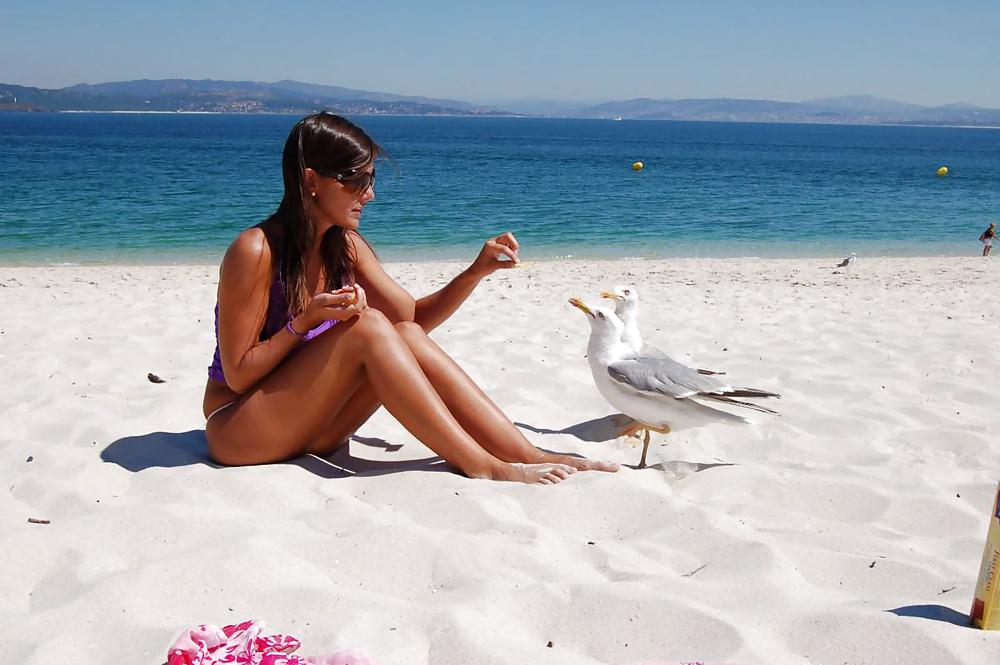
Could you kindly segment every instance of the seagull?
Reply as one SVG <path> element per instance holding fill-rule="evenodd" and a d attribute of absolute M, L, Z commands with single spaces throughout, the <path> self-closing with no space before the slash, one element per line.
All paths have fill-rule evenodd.
<path fill-rule="evenodd" d="M 651 356 L 638 353 L 622 339 L 625 329 L 624 323 L 610 308 L 588 305 L 578 298 L 571 298 L 569 302 L 587 315 L 591 328 L 587 352 L 588 360 L 597 389 L 608 403 L 636 421 L 623 434 L 632 435 L 644 430 L 642 457 L 637 468 L 645 468 L 651 430 L 666 434 L 675 429 L 694 428 L 716 423 L 749 423 L 745 417 L 703 404 L 703 400 L 775 414 L 771 409 L 733 398 L 738 397 L 779 397 L 777 393 L 751 388 L 734 388 L 663 356 Z"/>
<path fill-rule="evenodd" d="M 851 264 L 857 259 L 857 254 L 852 252 L 839 263 L 834 268 L 846 268 L 849 272 Z"/>
<path fill-rule="evenodd" d="M 662 357 L 672 361 L 670 357 L 655 347 L 644 342 L 638 324 L 638 293 L 636 287 L 629 285 L 617 285 L 612 290 L 600 292 L 602 297 L 615 300 L 615 313 L 626 327 L 621 339 L 637 353 L 650 356 Z M 725 373 L 706 369 L 697 369 L 698 374 L 709 375 L 716 375 Z"/>

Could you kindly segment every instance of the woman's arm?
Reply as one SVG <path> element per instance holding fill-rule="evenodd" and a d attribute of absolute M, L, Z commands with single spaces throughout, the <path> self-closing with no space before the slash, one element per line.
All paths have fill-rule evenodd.
<path fill-rule="evenodd" d="M 271 250 L 260 228 L 254 227 L 241 233 L 229 248 L 222 263 L 218 293 L 219 319 L 219 350 L 226 382 L 230 389 L 239 394 L 246 392 L 277 367 L 297 347 L 302 334 L 326 320 L 343 320 L 351 318 L 366 307 L 364 293 L 348 289 L 314 295 L 304 311 L 291 320 L 294 333 L 283 327 L 265 341 L 258 341 L 265 321 L 273 276 Z"/>
<path fill-rule="evenodd" d="M 402 321 L 414 321 L 416 304 L 412 296 L 387 274 L 368 243 L 356 232 L 350 231 L 347 239 L 352 243 L 355 262 L 355 279 L 366 291 L 368 305 L 380 311 L 394 323 Z"/>
<path fill-rule="evenodd" d="M 466 300 L 485 275 L 473 271 L 471 267 L 461 273 L 445 286 L 439 290 L 418 300 L 416 306 L 414 321 L 418 324 L 428 333 L 451 316 Z"/>
<path fill-rule="evenodd" d="M 511 268 L 517 265 L 517 241 L 510 232 L 486 241 L 479 255 L 472 265 L 457 276 L 443 288 L 434 293 L 416 300 L 387 274 L 367 243 L 361 237 L 353 238 L 355 246 L 357 277 L 367 292 L 369 306 L 379 309 L 392 321 L 414 321 L 428 333 L 451 316 L 469 296 L 481 280 L 499 268 Z M 504 261 L 496 257 L 502 254 L 508 258 Z"/>
<path fill-rule="evenodd" d="M 255 227 L 243 231 L 229 247 L 221 265 L 218 293 L 219 321 L 218 338 L 221 362 L 228 386 L 236 393 L 244 393 L 277 366 L 300 341 L 286 330 L 280 331 L 264 342 L 257 342 L 265 321 L 272 277 L 270 248 L 261 229 Z"/>

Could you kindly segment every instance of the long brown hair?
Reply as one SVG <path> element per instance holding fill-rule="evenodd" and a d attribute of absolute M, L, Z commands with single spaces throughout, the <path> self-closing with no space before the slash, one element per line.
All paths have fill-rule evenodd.
<path fill-rule="evenodd" d="M 298 314 L 307 306 L 312 297 L 305 273 L 308 244 L 316 229 L 308 211 L 304 170 L 309 167 L 323 174 L 357 172 L 372 164 L 383 151 L 363 130 L 343 117 L 327 112 L 319 112 L 307 116 L 296 123 L 285 142 L 282 159 L 284 194 L 278 207 L 268 220 L 277 226 L 281 236 L 279 261 L 277 265 L 290 315 Z M 321 240 L 320 255 L 323 263 L 326 290 L 334 290 L 354 281 L 355 250 L 344 228 L 334 226 L 325 232 Z"/>

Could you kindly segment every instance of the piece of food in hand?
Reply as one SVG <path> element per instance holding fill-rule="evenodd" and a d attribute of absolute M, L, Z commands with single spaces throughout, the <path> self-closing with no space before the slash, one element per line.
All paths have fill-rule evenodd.
<path fill-rule="evenodd" d="M 530 263 L 524 262 L 518 259 L 512 267 L 517 268 L 525 268 L 531 265 Z M 503 262 L 509 262 L 512 260 L 507 255 L 498 253 L 496 256 L 496 260 Z"/>

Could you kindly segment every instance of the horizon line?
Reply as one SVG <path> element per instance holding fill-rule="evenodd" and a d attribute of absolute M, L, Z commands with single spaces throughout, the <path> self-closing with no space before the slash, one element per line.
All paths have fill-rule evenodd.
<path fill-rule="evenodd" d="M 977 103 L 960 100 L 934 104 L 920 103 L 868 93 L 831 94 L 797 100 L 780 99 L 761 96 L 744 97 L 724 95 L 702 96 L 659 97 L 646 95 L 603 98 L 553 98 L 526 96 L 501 99 L 462 99 L 428 93 L 403 93 L 352 87 L 335 83 L 317 83 L 288 77 L 272 81 L 245 79 L 164 77 L 108 80 L 93 83 L 81 82 L 50 88 L 32 84 L 0 81 L 0 85 L 10 85 L 45 90 L 60 91 L 79 86 L 94 86 L 120 83 L 182 81 L 203 82 L 207 81 L 237 83 L 241 82 L 270 85 L 286 82 L 323 87 L 334 87 L 359 92 L 407 97 L 415 97 L 484 105 L 495 105 L 507 103 L 546 103 L 595 105 L 646 100 L 660 102 L 728 100 L 733 101 L 756 101 L 795 104 L 805 104 L 818 101 L 850 99 L 866 99 L 904 104 L 927 109 L 937 109 L 948 106 L 965 105 L 981 110 L 1000 111 L 1000 107 L 983 106 Z"/>

